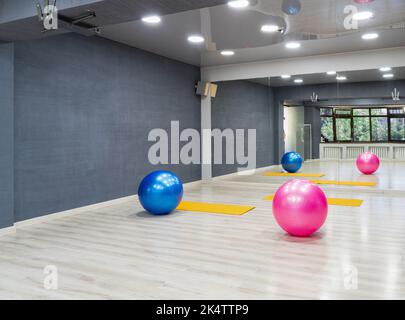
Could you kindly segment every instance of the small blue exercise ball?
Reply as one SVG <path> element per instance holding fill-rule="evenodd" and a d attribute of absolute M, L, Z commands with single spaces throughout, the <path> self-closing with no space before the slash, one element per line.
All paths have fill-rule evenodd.
<path fill-rule="evenodd" d="M 290 15 L 296 15 L 300 13 L 301 9 L 301 4 L 300 0 L 283 0 L 282 6 L 282 10 L 285 14 Z"/>
<path fill-rule="evenodd" d="M 290 173 L 295 173 L 299 171 L 302 166 L 303 160 L 300 154 L 296 152 L 288 152 L 282 157 L 281 162 L 282 166 L 284 170 Z"/>
<path fill-rule="evenodd" d="M 141 183 L 138 190 L 138 196 L 141 204 L 145 210 L 154 215 L 165 215 L 169 214 L 177 208 L 181 201 L 183 196 L 183 186 L 181 181 L 174 173 L 167 171 L 160 170 L 151 173 L 144 178 Z"/>

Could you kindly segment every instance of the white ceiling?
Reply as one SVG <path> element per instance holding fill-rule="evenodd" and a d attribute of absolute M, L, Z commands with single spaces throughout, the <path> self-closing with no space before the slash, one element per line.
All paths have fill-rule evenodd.
<path fill-rule="evenodd" d="M 101 36 L 174 59 L 199 66 L 210 66 L 315 55 L 405 46 L 405 0 L 377 0 L 367 5 L 356 5 L 361 10 L 372 10 L 376 16 L 371 20 L 360 22 L 359 30 L 348 31 L 343 28 L 344 7 L 349 4 L 355 4 L 353 0 L 302 0 L 302 12 L 295 16 L 288 16 L 282 13 L 281 8 L 282 0 L 252 0 L 253 5 L 249 9 L 241 10 L 234 10 L 225 5 L 164 16 L 161 24 L 156 26 L 145 25 L 142 21 L 133 21 L 104 27 Z M 286 35 L 270 35 L 259 32 L 261 25 L 274 22 L 286 24 Z M 203 34 L 207 40 L 204 45 L 193 45 L 187 42 L 187 36 L 194 33 Z M 282 43 L 290 39 L 302 40 L 302 48 L 295 50 L 287 50 Z M 365 41 L 360 38 L 363 33 L 371 30 L 380 33 L 379 40 Z M 223 57 L 219 52 L 224 49 L 233 49 L 236 54 L 231 57 Z"/>
<path fill-rule="evenodd" d="M 295 86 L 322 84 L 335 83 L 335 84 L 342 83 L 354 83 L 359 82 L 380 81 L 384 81 L 405 80 L 405 67 L 399 67 L 397 68 L 392 68 L 392 70 L 388 72 L 382 72 L 377 69 L 356 71 L 352 71 L 340 72 L 339 75 L 343 75 L 347 77 L 347 80 L 338 82 L 336 79 L 336 75 L 334 76 L 328 75 L 325 73 L 320 73 L 301 75 L 294 75 L 289 79 L 283 79 L 280 77 L 263 78 L 253 79 L 249 80 L 249 81 L 272 87 Z M 385 79 L 381 76 L 386 73 L 393 73 L 395 76 L 391 79 Z M 301 84 L 295 84 L 293 80 L 299 78 L 305 81 Z"/>

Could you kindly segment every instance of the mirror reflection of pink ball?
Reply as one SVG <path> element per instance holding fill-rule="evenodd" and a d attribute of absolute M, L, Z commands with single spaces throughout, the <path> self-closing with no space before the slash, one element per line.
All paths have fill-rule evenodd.
<path fill-rule="evenodd" d="M 308 181 L 295 179 L 288 181 L 281 186 L 276 193 L 273 202 L 273 214 L 279 226 L 292 236 L 303 237 L 308 237 L 320 229 L 326 221 L 328 210 L 327 198 L 320 187 Z"/>
<path fill-rule="evenodd" d="M 373 174 L 374 173 L 379 169 L 380 163 L 378 156 L 370 152 L 366 152 L 361 154 L 360 154 L 357 159 L 356 163 L 358 170 L 364 174 L 369 175 Z"/>

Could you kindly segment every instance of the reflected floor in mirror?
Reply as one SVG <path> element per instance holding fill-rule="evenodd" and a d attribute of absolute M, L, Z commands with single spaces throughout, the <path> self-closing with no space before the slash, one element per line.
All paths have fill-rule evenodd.
<path fill-rule="evenodd" d="M 374 175 L 365 175 L 359 172 L 355 165 L 356 160 L 326 160 L 318 161 L 306 161 L 299 173 L 303 174 L 307 173 L 312 175 L 323 173 L 323 177 L 316 178 L 310 177 L 300 177 L 310 180 L 330 180 L 339 181 L 362 182 L 368 183 L 369 182 L 376 183 L 375 187 L 366 187 L 354 188 L 330 186 L 323 186 L 329 188 L 356 193 L 365 191 L 370 192 L 379 192 L 386 191 L 392 193 L 396 191 L 405 191 L 405 181 L 401 173 L 405 171 L 405 161 L 395 161 L 381 160 L 381 164 L 379 169 Z M 223 177 L 222 180 L 230 181 L 251 182 L 256 182 L 268 184 L 279 184 L 289 179 L 289 177 L 274 177 L 264 176 L 264 173 L 271 172 L 282 172 L 282 168 L 276 166 L 264 172 L 262 175 L 252 175 L 248 176 L 238 175 Z"/>

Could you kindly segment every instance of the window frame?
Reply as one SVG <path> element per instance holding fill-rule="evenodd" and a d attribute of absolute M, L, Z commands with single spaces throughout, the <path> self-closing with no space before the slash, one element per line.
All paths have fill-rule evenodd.
<path fill-rule="evenodd" d="M 405 118 L 405 114 L 404 112 L 401 114 L 391 114 L 390 115 L 389 110 L 387 110 L 388 118 L 388 133 L 389 141 L 391 141 L 397 143 L 405 143 L 405 141 L 403 140 L 394 140 L 392 139 L 391 130 L 391 121 L 392 119 L 401 118 Z M 395 107 L 391 109 L 400 109 L 400 107 L 395 108 Z M 404 131 L 404 135 L 405 137 L 405 133 Z"/>
<path fill-rule="evenodd" d="M 353 142 L 350 140 L 339 140 L 337 137 L 337 125 L 336 123 L 337 119 L 350 119 L 350 127 L 351 131 L 350 133 L 352 140 L 353 138 L 353 109 L 351 108 L 334 108 L 333 111 L 333 119 L 334 137 L 334 141 L 340 143 L 344 143 Z M 341 110 L 350 111 L 350 114 L 337 114 L 336 112 L 337 110 Z"/>
<path fill-rule="evenodd" d="M 393 140 L 391 136 L 391 118 L 404 118 L 405 122 L 405 105 L 399 105 L 394 106 L 369 106 L 365 107 L 353 106 L 341 106 L 337 107 L 331 106 L 320 107 L 320 118 L 333 118 L 333 140 L 326 143 L 357 143 L 355 144 L 374 143 L 378 144 L 387 143 L 405 143 L 405 140 Z M 370 141 L 354 141 L 354 118 L 358 118 L 369 118 L 369 125 Z M 373 141 L 373 130 L 372 119 L 374 118 L 386 118 L 387 120 L 388 140 L 384 141 Z M 340 119 L 343 118 L 349 118 L 351 122 L 351 140 L 337 140 L 336 119 Z M 354 115 L 354 109 L 369 109 L 368 115 Z M 376 109 L 383 109 L 387 110 L 385 115 L 373 115 L 371 111 Z M 389 109 L 404 109 L 403 113 L 399 114 L 391 114 Z M 332 109 L 332 115 L 322 115 L 322 109 Z M 335 112 L 339 110 L 350 110 L 350 114 L 339 114 Z M 405 137 L 405 131 L 404 134 Z"/>

